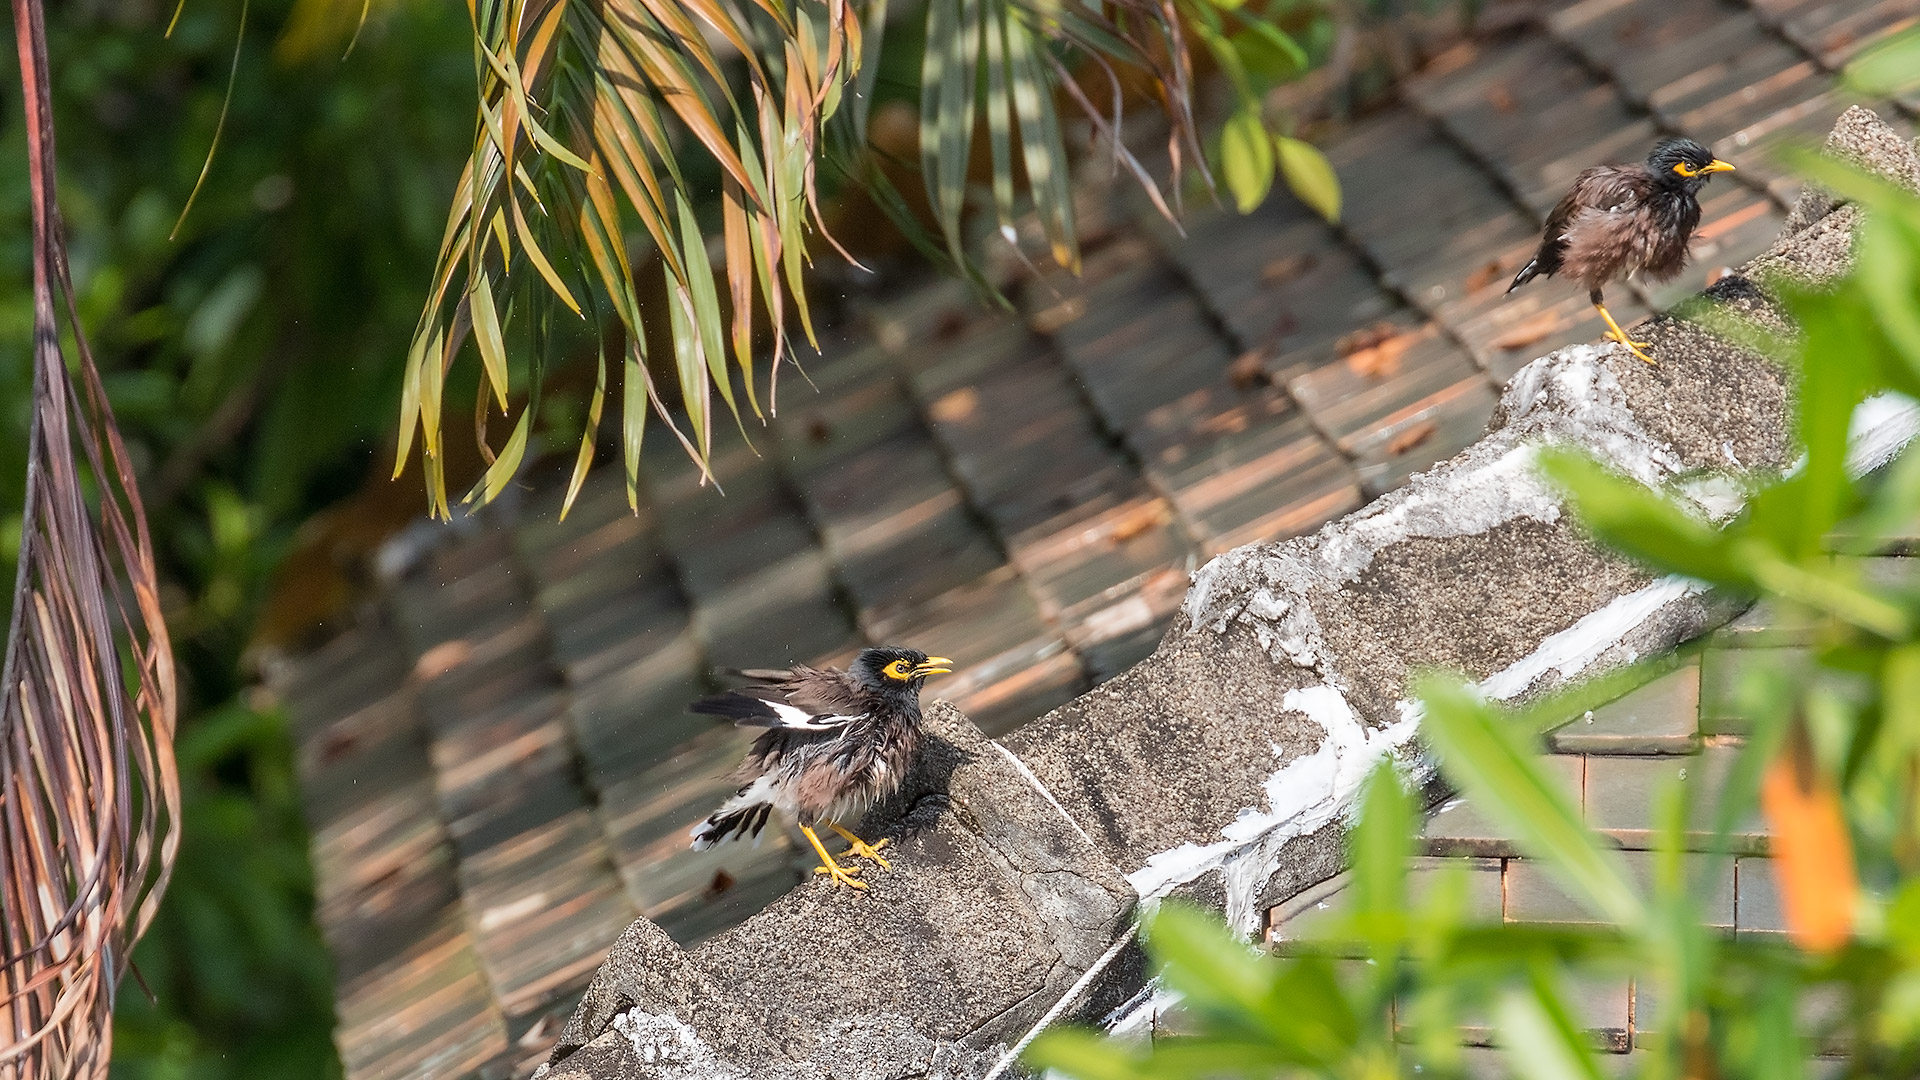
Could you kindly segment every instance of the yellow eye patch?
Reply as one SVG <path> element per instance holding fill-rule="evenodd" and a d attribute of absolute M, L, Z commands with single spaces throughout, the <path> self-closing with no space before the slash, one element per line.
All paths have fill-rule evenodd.
<path fill-rule="evenodd" d="M 1685 162 L 1681 162 L 1673 165 L 1673 171 L 1681 176 L 1690 178 L 1699 174 L 1699 170 Z"/>
<path fill-rule="evenodd" d="M 895 659 L 882 669 L 882 673 L 892 679 L 900 681 L 909 681 L 912 677 L 912 670 L 910 665 L 904 660 Z"/>

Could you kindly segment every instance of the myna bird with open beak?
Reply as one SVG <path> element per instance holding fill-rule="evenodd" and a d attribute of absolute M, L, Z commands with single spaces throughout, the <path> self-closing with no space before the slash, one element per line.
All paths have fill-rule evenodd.
<path fill-rule="evenodd" d="M 829 854 L 814 828 L 823 822 L 849 842 L 851 854 L 888 868 L 878 851 L 888 842 L 866 843 L 840 824 L 864 813 L 873 802 L 897 791 L 914 760 L 921 740 L 920 692 L 928 676 L 950 672 L 952 661 L 903 647 L 865 648 L 845 671 L 799 665 L 789 669 L 739 671 L 750 685 L 693 702 L 692 712 L 729 718 L 740 726 L 762 728 L 738 774 L 743 786 L 692 832 L 694 850 L 704 850 L 730 839 L 758 836 L 775 810 L 794 818 L 822 860 L 815 872 L 846 886 L 864 889 L 859 867 L 840 864 Z"/>
<path fill-rule="evenodd" d="M 1689 242 L 1701 216 L 1697 195 L 1713 173 L 1733 171 L 1734 166 L 1718 159 L 1702 144 L 1682 137 L 1660 141 L 1643 164 L 1599 166 L 1582 171 L 1548 217 L 1543 240 L 1535 256 L 1515 276 L 1508 293 L 1537 277 L 1563 273 L 1588 287 L 1590 300 L 1610 328 L 1606 338 L 1621 343 L 1648 364 L 1655 363 L 1645 351 L 1648 343 L 1631 340 L 1614 320 L 1604 303 L 1603 288 L 1609 283 L 1636 274 L 1656 283 L 1674 278 L 1687 263 Z"/>

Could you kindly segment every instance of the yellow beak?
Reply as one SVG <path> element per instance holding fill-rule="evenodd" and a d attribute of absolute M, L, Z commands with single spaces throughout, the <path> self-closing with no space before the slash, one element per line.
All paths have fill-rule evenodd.
<path fill-rule="evenodd" d="M 943 657 L 930 657 L 914 668 L 913 673 L 915 677 L 924 677 L 938 674 L 951 673 L 953 660 Z"/>
<path fill-rule="evenodd" d="M 1729 172 L 1736 171 L 1735 166 L 1722 160 L 1715 159 L 1709 164 L 1698 171 L 1703 174 L 1719 172 Z"/>

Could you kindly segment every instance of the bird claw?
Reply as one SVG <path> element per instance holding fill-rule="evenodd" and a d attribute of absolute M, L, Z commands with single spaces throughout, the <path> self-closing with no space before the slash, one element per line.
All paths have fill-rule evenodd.
<path fill-rule="evenodd" d="M 860 858 L 866 859 L 876 864 L 883 869 L 891 869 L 890 863 L 879 854 L 879 849 L 886 846 L 891 840 L 884 838 L 872 844 L 856 839 L 852 840 L 849 846 L 849 853 Z"/>
<path fill-rule="evenodd" d="M 858 889 L 864 890 L 870 888 L 866 883 L 856 880 L 855 875 L 860 874 L 861 867 L 844 867 L 836 863 L 831 862 L 815 868 L 814 873 L 818 875 L 824 874 L 829 876 L 835 883 Z"/>
<path fill-rule="evenodd" d="M 1635 356 L 1649 365 L 1658 366 L 1656 361 L 1644 351 L 1652 346 L 1650 341 L 1637 341 L 1629 338 L 1623 333 L 1618 334 L 1610 332 L 1605 335 L 1606 339 L 1622 344 Z"/>
<path fill-rule="evenodd" d="M 847 829 L 837 824 L 831 824 L 831 828 L 849 843 L 849 854 L 872 861 L 884 869 L 891 869 L 890 863 L 878 854 L 880 848 L 884 847 L 890 842 L 890 838 L 883 838 L 875 843 L 869 844 Z"/>

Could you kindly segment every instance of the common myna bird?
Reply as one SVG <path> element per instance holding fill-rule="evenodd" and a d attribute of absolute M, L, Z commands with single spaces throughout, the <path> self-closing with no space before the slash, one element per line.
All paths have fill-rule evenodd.
<path fill-rule="evenodd" d="M 823 822 L 850 842 L 852 854 L 889 868 L 878 852 L 888 841 L 870 845 L 839 824 L 898 789 L 915 758 L 921 738 L 919 693 L 927 677 L 951 671 L 950 660 L 903 647 L 864 648 L 846 671 L 799 665 L 789 669 L 739 671 L 750 685 L 693 702 L 692 712 L 729 718 L 742 727 L 766 728 L 755 740 L 738 774 L 744 785 L 692 833 L 694 850 L 705 850 L 728 839 L 759 836 L 774 809 L 794 818 L 823 862 L 814 872 L 856 889 L 868 887 L 855 878 L 861 868 L 841 865 L 827 851 L 813 827 Z"/>
<path fill-rule="evenodd" d="M 1654 282 L 1668 281 L 1679 273 L 1688 259 L 1688 243 L 1701 218 L 1697 195 L 1713 173 L 1731 171 L 1735 167 L 1714 157 L 1704 145 L 1686 138 L 1669 138 L 1657 144 L 1643 164 L 1598 166 L 1581 172 L 1547 218 L 1543 240 L 1535 256 L 1516 274 L 1508 293 L 1537 277 L 1563 273 L 1587 286 L 1591 302 L 1609 327 L 1608 339 L 1620 342 L 1644 362 L 1655 363 L 1644 351 L 1648 344 L 1628 338 L 1605 307 L 1603 289 L 1606 284 L 1637 273 Z"/>

